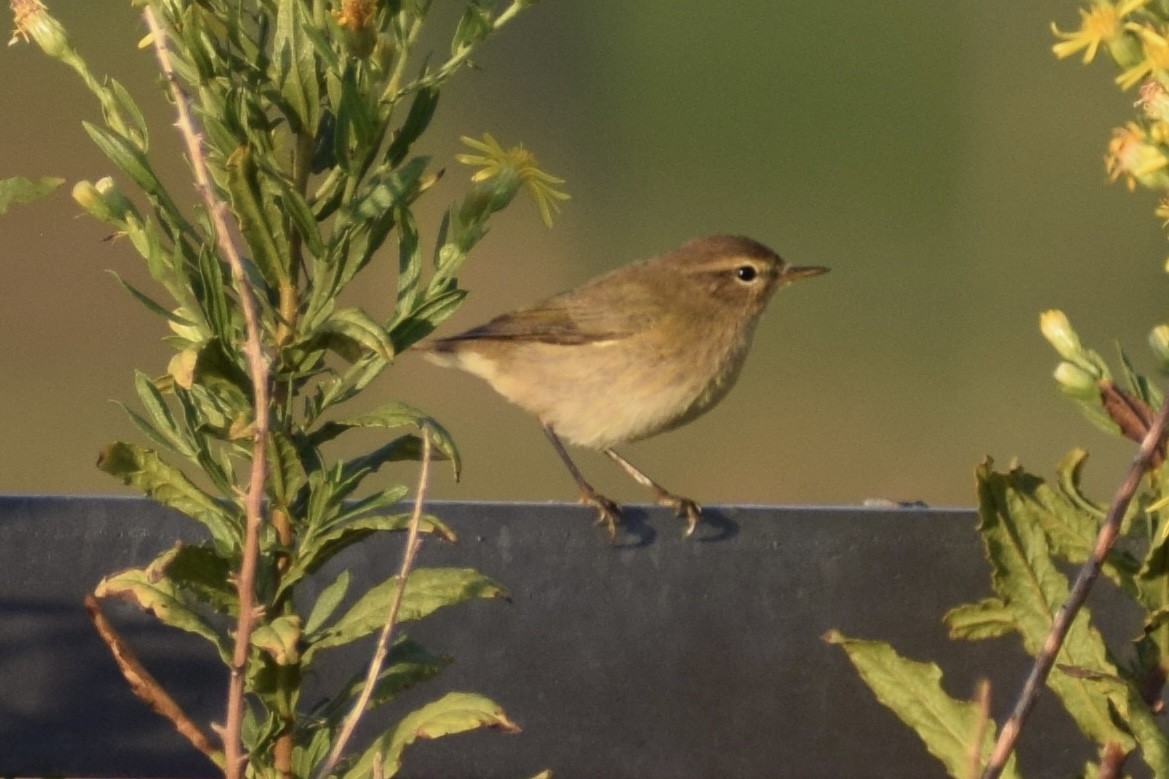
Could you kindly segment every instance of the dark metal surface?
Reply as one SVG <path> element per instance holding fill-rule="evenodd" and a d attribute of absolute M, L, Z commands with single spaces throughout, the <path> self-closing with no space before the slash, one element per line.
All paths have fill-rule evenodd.
<path fill-rule="evenodd" d="M 973 644 L 949 642 L 939 620 L 948 607 L 988 595 L 987 575 L 970 510 L 713 507 L 693 540 L 680 539 L 681 524 L 662 510 L 632 509 L 628 531 L 610 548 L 584 508 L 564 505 L 436 503 L 430 507 L 460 533 L 459 544 L 425 543 L 420 565 L 473 566 L 509 587 L 512 601 L 480 601 L 445 610 L 406 630 L 433 651 L 454 655 L 454 665 L 378 714 L 383 724 L 451 689 L 480 692 L 496 699 L 523 728 L 522 734 L 477 733 L 418 744 L 406 751 L 405 777 L 523 777 L 551 767 L 556 777 L 758 777 L 941 776 L 941 767 L 859 681 L 840 649 L 819 640 L 826 629 L 892 642 L 904 655 L 941 664 L 949 693 L 969 698 L 978 676 L 992 679 L 995 713 L 1006 710 L 1028 665 L 1014 639 Z M 194 523 L 144 500 L 127 498 L 0 497 L 0 774 L 185 777 L 214 775 L 214 768 L 132 697 L 84 615 L 80 600 L 104 574 L 149 560 L 177 537 L 198 538 Z M 223 673 L 202 640 L 157 626 L 127 609 L 108 608 L 149 667 L 202 726 L 222 718 Z M 1022 752 L 1027 776 L 1069 776 L 1093 753 L 1073 735 L 1054 701 L 1043 700 Z M 320 579 L 326 583 L 342 564 L 355 574 L 352 589 L 390 576 L 398 565 L 398 539 L 388 537 L 350 551 Z M 360 668 L 365 655 L 344 649 L 332 655 L 315 680 L 322 690 Z"/>

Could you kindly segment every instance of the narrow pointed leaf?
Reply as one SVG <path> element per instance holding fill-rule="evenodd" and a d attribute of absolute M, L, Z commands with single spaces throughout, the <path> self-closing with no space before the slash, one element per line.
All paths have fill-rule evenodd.
<path fill-rule="evenodd" d="M 125 442 L 117 442 L 104 448 L 99 456 L 98 468 L 120 478 L 125 483 L 133 486 L 162 504 L 181 511 L 204 525 L 220 551 L 235 549 L 238 545 L 238 522 L 226 507 L 201 490 L 178 469 L 162 461 L 155 452 Z"/>
<path fill-rule="evenodd" d="M 408 578 L 398 617 L 399 623 L 420 619 L 440 608 L 479 598 L 503 597 L 507 593 L 498 583 L 471 569 L 444 568 L 436 569 L 423 568 L 414 570 Z M 397 576 L 392 576 L 369 590 L 319 637 L 314 640 L 304 654 L 305 663 L 319 650 L 348 643 L 378 630 L 384 623 L 393 594 L 397 586 Z"/>

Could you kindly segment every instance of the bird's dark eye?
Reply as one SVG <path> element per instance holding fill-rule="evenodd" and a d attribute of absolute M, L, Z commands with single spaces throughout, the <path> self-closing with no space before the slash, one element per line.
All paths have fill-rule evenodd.
<path fill-rule="evenodd" d="M 746 264 L 738 267 L 735 270 L 736 277 L 743 282 L 750 282 L 756 279 L 758 274 L 757 269 L 752 265 Z"/>

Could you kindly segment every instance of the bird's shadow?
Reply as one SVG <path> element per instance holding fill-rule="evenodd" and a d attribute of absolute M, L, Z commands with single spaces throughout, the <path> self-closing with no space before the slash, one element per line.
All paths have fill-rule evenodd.
<path fill-rule="evenodd" d="M 634 549 L 647 547 L 657 539 L 658 531 L 650 521 L 651 517 L 655 522 L 671 524 L 680 536 L 684 528 L 682 521 L 678 520 L 666 509 L 624 506 L 623 510 L 622 521 L 618 528 L 618 535 L 611 545 L 614 549 Z M 726 541 L 739 534 L 739 524 L 724 512 L 717 509 L 703 508 L 702 517 L 693 534 L 687 541 L 695 543 L 710 543 Z"/>

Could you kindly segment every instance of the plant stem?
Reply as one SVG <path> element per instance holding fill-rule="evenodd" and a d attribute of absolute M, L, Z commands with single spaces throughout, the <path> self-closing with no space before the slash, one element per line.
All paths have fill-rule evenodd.
<path fill-rule="evenodd" d="M 401 565 L 385 621 L 360 694 L 346 718 L 326 760 L 316 775 L 316 779 L 327 779 L 339 760 L 346 745 L 365 711 L 389 652 L 393 632 L 401 605 L 408 577 L 421 543 L 419 535 L 423 503 L 428 481 L 428 475 L 431 456 L 431 442 L 429 433 L 424 427 L 422 431 L 423 450 L 418 486 Z M 380 770 L 381 760 L 375 763 L 375 770 Z"/>
<path fill-rule="evenodd" d="M 128 645 L 105 616 L 97 599 L 92 595 L 86 595 L 84 602 L 85 609 L 98 634 L 111 651 L 117 665 L 130 686 L 132 692 L 154 711 L 169 720 L 181 734 L 197 749 L 218 765 L 223 766 L 224 755 L 214 748 L 210 739 L 199 728 L 140 662 Z"/>
<path fill-rule="evenodd" d="M 1136 454 L 1116 492 L 1100 530 L 1091 556 L 1082 566 L 1067 599 L 1056 615 L 1042 647 L 1038 653 L 1011 715 L 1004 724 L 981 779 L 994 779 L 1000 775 L 1019 738 L 1023 724 L 1034 705 L 1076 616 L 1085 601 L 1105 559 L 1117 538 L 1122 520 L 1141 480 L 1157 455 L 1169 418 L 1169 397 L 1166 397 L 1144 436 Z"/>
<path fill-rule="evenodd" d="M 159 64 L 172 92 L 178 116 L 176 125 L 185 143 L 198 190 L 213 226 L 219 252 L 229 265 L 245 320 L 246 340 L 243 348 L 253 389 L 254 417 L 251 470 L 245 500 L 246 529 L 240 569 L 235 578 L 239 611 L 235 634 L 225 719 L 221 734 L 224 746 L 225 772 L 226 779 L 238 779 L 243 776 L 246 758 L 242 751 L 241 734 L 243 718 L 245 673 L 255 617 L 254 589 L 259 553 L 259 533 L 263 520 L 263 501 L 267 470 L 266 447 L 269 424 L 269 360 L 264 353 L 258 308 L 239 253 L 228 227 L 227 206 L 214 192 L 201 144 L 201 139 L 188 109 L 187 99 L 176 78 L 170 59 L 165 32 L 148 5 L 142 14 L 150 31 Z"/>

